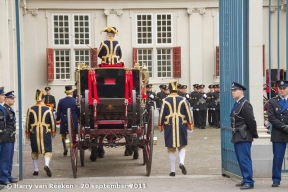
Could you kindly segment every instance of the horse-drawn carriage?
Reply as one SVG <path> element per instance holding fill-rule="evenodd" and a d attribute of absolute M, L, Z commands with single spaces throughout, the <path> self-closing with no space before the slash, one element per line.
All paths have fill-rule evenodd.
<path fill-rule="evenodd" d="M 143 153 L 143 165 L 146 165 L 146 175 L 149 177 L 151 170 L 153 146 L 154 134 L 154 110 L 150 110 L 149 115 L 146 115 L 147 111 L 145 110 L 146 98 L 146 93 L 145 89 L 149 75 L 145 66 L 141 67 L 139 64 L 135 64 L 134 68 L 126 68 L 120 65 L 116 64 L 114 65 L 105 65 L 95 68 L 88 68 L 83 65 L 78 65 L 75 74 L 81 114 L 79 126 L 73 124 L 70 108 L 68 111 L 68 125 L 70 138 L 66 145 L 70 147 L 72 167 L 74 179 L 77 177 L 77 173 L 78 153 L 79 153 L 81 166 L 84 166 L 84 154 L 87 149 L 91 150 L 90 160 L 95 162 L 97 155 L 97 148 L 102 147 L 112 147 L 125 146 L 127 150 L 133 150 L 128 154 L 132 155 L 133 152 L 138 154 L 138 148 L 141 148 Z"/>

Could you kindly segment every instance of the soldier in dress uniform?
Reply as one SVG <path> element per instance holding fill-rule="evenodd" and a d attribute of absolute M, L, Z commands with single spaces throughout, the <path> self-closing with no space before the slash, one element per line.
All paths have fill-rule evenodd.
<path fill-rule="evenodd" d="M 46 94 L 45 97 L 45 105 L 51 108 L 52 111 L 55 111 L 56 107 L 56 103 L 55 98 L 54 96 L 50 94 L 51 88 L 49 87 L 45 87 Z"/>
<path fill-rule="evenodd" d="M 193 111 L 193 116 L 194 126 L 198 128 L 199 126 L 199 109 L 197 104 L 198 100 L 198 93 L 199 95 L 198 88 L 199 84 L 194 84 L 193 87 L 193 92 L 191 92 L 190 97 L 190 104 Z"/>
<path fill-rule="evenodd" d="M 167 86 L 165 86 L 164 93 L 165 93 L 165 97 L 169 96 L 170 94 L 170 92 Z"/>
<path fill-rule="evenodd" d="M 170 176 L 175 176 L 176 148 L 179 150 L 179 155 L 180 163 L 179 167 L 184 175 L 188 174 L 184 165 L 186 151 L 185 147 L 188 143 L 187 132 L 190 133 L 193 131 L 193 122 L 191 116 L 190 110 L 186 101 L 186 99 L 178 95 L 177 94 L 177 82 L 170 82 L 169 87 L 171 93 L 169 97 L 164 98 L 159 117 L 159 121 L 158 126 L 160 132 L 164 134 L 165 141 L 165 145 L 168 149 L 169 158 L 170 162 Z"/>
<path fill-rule="evenodd" d="M 214 99 L 214 103 L 212 103 L 213 105 L 213 111 L 216 111 L 214 112 L 215 114 L 215 122 L 214 124 L 215 128 L 220 128 L 220 86 L 221 85 L 217 84 L 214 89 L 215 90 L 213 95 Z"/>
<path fill-rule="evenodd" d="M 49 107 L 45 106 L 44 102 L 45 98 L 44 95 L 44 91 L 36 90 L 36 105 L 29 108 L 27 112 L 26 123 L 26 138 L 30 140 L 32 152 L 31 155 L 33 162 L 34 166 L 34 170 L 33 175 L 36 176 L 38 175 L 38 158 L 39 154 L 43 154 L 45 162 L 44 170 L 46 171 L 47 176 L 51 177 L 52 173 L 49 167 L 49 165 L 52 155 L 52 138 L 54 138 L 56 134 L 55 120 L 51 110 L 49 110 Z"/>
<path fill-rule="evenodd" d="M 114 27 L 106 27 L 100 32 L 107 32 L 107 40 L 101 42 L 100 47 L 98 50 L 98 57 L 102 59 L 102 64 L 120 64 L 121 62 L 120 60 L 122 56 L 122 52 L 121 49 L 120 44 L 118 41 L 114 40 L 115 36 L 116 35 L 118 34 L 118 30 Z"/>
<path fill-rule="evenodd" d="M 213 126 L 212 114 L 213 114 L 212 104 L 213 100 L 213 94 L 214 92 L 213 85 L 209 85 L 208 88 L 209 88 L 209 92 L 207 94 L 207 99 L 208 115 L 208 120 L 209 126 Z"/>
<path fill-rule="evenodd" d="M 177 94 L 180 96 L 182 96 L 181 88 L 181 84 L 179 83 L 177 87 Z"/>
<path fill-rule="evenodd" d="M 162 99 L 166 97 L 165 90 L 167 87 L 166 85 L 160 85 L 159 87 L 160 89 L 160 93 L 159 91 L 156 95 L 156 107 L 160 114 L 160 108 L 162 104 Z"/>
<path fill-rule="evenodd" d="M 187 85 L 181 85 L 180 90 L 180 94 L 182 94 L 178 96 L 182 96 L 185 97 L 188 102 L 190 102 L 190 96 L 187 92 Z"/>
<path fill-rule="evenodd" d="M 288 141 L 288 85 L 288 81 L 277 81 L 279 93 L 280 96 L 276 97 L 270 99 L 268 103 L 268 117 L 269 121 L 272 125 L 271 138 L 273 149 L 273 155 L 274 155 L 273 159 L 272 178 L 273 182 L 272 187 L 279 187 L 281 180 L 281 172 L 283 161 L 285 154 L 286 148 Z"/>
<path fill-rule="evenodd" d="M 231 111 L 230 117 L 231 121 L 231 125 L 233 133 L 231 142 L 234 143 L 234 147 L 236 156 L 242 175 L 242 179 L 241 183 L 235 185 L 241 189 L 250 189 L 254 188 L 253 172 L 251 156 L 251 147 L 253 138 L 258 138 L 257 127 L 253 112 L 252 106 L 246 98 L 244 98 L 244 92 L 246 89 L 244 86 L 234 81 L 231 88 L 233 97 L 236 101 Z"/>
<path fill-rule="evenodd" d="M 69 130 L 68 129 L 68 124 L 67 109 L 69 108 L 71 109 L 72 117 L 73 124 L 75 129 L 75 133 L 78 134 L 78 121 L 80 117 L 80 107 L 77 103 L 76 99 L 72 97 L 73 91 L 72 85 L 67 85 L 69 86 L 65 86 L 65 89 L 66 97 L 59 100 L 58 108 L 57 109 L 57 113 L 56 124 L 59 125 L 60 123 L 60 133 L 62 137 L 62 142 L 64 150 L 63 155 L 66 156 L 68 151 L 66 147 L 65 140 Z"/>
<path fill-rule="evenodd" d="M 15 96 L 13 91 L 10 91 L 5 94 L 5 101 L 4 105 L 2 102 L 2 106 L 4 109 L 6 118 L 5 122 L 4 127 L 1 134 L 1 139 L 0 164 L 0 184 L 5 185 L 13 183 L 17 183 L 18 181 L 17 179 L 12 177 L 11 172 L 12 174 L 13 161 L 14 151 L 14 147 L 16 131 L 16 116 L 15 112 L 12 107 L 14 105 L 15 99 L 14 101 Z"/>
<path fill-rule="evenodd" d="M 197 104 L 199 109 L 199 127 L 200 129 L 204 129 L 206 128 L 207 114 L 207 96 L 205 92 L 204 91 L 205 85 L 202 84 L 198 86 L 199 92 L 198 96 L 198 100 Z"/>

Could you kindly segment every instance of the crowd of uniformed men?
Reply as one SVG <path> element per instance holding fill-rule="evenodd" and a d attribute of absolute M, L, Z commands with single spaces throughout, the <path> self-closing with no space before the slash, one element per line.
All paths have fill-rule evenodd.
<path fill-rule="evenodd" d="M 205 93 L 204 89 L 206 85 L 200 84 L 194 84 L 193 86 L 194 90 L 190 93 L 187 93 L 187 85 L 183 85 L 179 84 L 177 88 L 178 88 L 178 95 L 186 98 L 190 105 L 190 109 L 193 111 L 193 115 L 194 127 L 205 130 L 207 121 L 209 125 L 216 128 L 220 128 L 220 85 L 218 84 L 208 86 L 209 92 Z M 152 91 L 152 84 L 147 84 L 146 89 L 146 93 L 149 98 L 146 105 L 148 111 L 154 105 L 154 101 L 159 111 L 162 104 L 162 99 L 166 98 L 170 93 L 167 85 L 159 85 L 160 90 L 157 94 Z"/>

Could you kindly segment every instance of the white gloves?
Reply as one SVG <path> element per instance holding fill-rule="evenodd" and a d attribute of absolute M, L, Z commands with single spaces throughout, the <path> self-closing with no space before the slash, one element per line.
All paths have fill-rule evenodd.
<path fill-rule="evenodd" d="M 207 95 L 205 94 L 202 96 L 205 98 L 207 98 Z"/>
<path fill-rule="evenodd" d="M 188 134 L 193 133 L 193 130 L 191 130 L 187 129 L 187 133 L 190 133 Z"/>
<path fill-rule="evenodd" d="M 196 110 L 197 111 L 199 111 L 198 107 Z"/>
<path fill-rule="evenodd" d="M 215 111 L 215 108 L 212 109 Z"/>
<path fill-rule="evenodd" d="M 56 125 L 56 128 L 60 128 L 60 125 Z"/>
<path fill-rule="evenodd" d="M 186 98 L 189 99 L 190 98 L 189 94 L 186 94 Z"/>
<path fill-rule="evenodd" d="M 154 95 L 152 93 L 149 97 L 152 99 L 154 99 Z"/>

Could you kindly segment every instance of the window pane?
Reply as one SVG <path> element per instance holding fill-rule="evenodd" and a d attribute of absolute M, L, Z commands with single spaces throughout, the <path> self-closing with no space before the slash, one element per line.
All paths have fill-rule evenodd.
<path fill-rule="evenodd" d="M 152 42 L 152 19 L 151 15 L 138 15 L 137 18 L 137 40 L 138 44 L 151 44 Z"/>
<path fill-rule="evenodd" d="M 57 45 L 69 45 L 69 36 L 65 33 L 69 33 L 69 20 L 68 15 L 54 15 L 53 20 L 53 24 L 54 24 L 53 28 L 54 34 L 53 33 L 54 39 L 54 44 Z M 64 37 L 66 38 L 68 39 L 64 39 Z"/>
<path fill-rule="evenodd" d="M 69 80 L 70 78 L 70 51 L 68 50 L 54 50 L 55 60 L 55 73 L 54 75 L 55 79 L 65 80 Z"/>
<path fill-rule="evenodd" d="M 157 70 L 158 77 L 171 77 L 172 72 L 171 71 L 172 66 L 171 65 L 171 53 L 172 53 L 171 49 L 157 49 Z"/>
<path fill-rule="evenodd" d="M 172 43 L 172 33 L 171 18 L 171 14 L 158 14 L 157 17 L 157 43 L 159 44 L 163 44 Z"/>
<path fill-rule="evenodd" d="M 74 42 L 76 46 L 77 45 L 82 45 L 83 43 L 90 44 L 90 40 L 89 21 L 89 16 L 87 15 L 74 15 L 74 27 L 75 37 L 77 37 L 78 39 L 75 38 Z"/>
<path fill-rule="evenodd" d="M 153 72 L 152 69 L 152 49 L 138 49 L 137 55 L 138 57 L 137 59 L 140 65 L 143 65 L 143 63 L 146 63 L 148 69 L 149 75 L 149 77 L 152 77 Z"/>
<path fill-rule="evenodd" d="M 75 50 L 75 65 L 77 68 L 78 63 L 85 63 L 85 65 L 89 66 L 90 60 L 90 50 Z"/>

